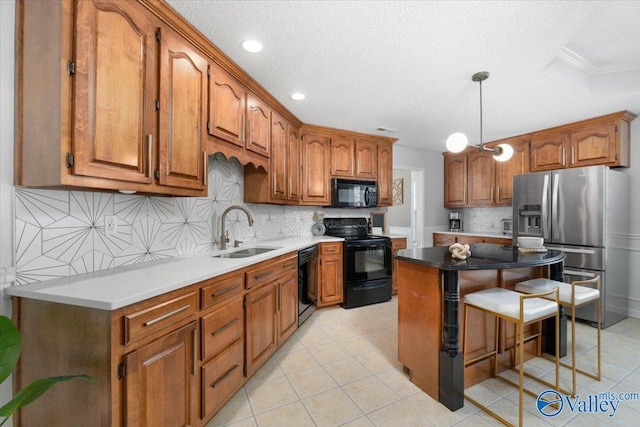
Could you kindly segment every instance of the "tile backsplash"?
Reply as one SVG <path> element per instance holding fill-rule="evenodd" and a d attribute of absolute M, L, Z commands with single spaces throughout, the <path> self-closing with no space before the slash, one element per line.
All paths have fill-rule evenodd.
<path fill-rule="evenodd" d="M 110 193 L 16 188 L 16 265 L 18 285 L 102 270 L 166 258 L 214 250 L 220 235 L 220 218 L 225 209 L 233 205 L 245 206 L 251 213 L 255 224 L 250 228 L 245 213 L 234 209 L 227 215 L 225 227 L 232 242 L 238 240 L 246 243 L 286 237 L 311 235 L 312 218 L 314 211 L 324 212 L 327 217 L 369 217 L 370 209 L 334 209 L 317 207 L 250 204 L 243 203 L 244 183 L 243 167 L 234 157 L 228 160 L 220 154 L 209 157 L 208 197 L 164 197 Z M 105 216 L 117 216 L 117 232 L 107 236 L 105 229 Z"/>
<path fill-rule="evenodd" d="M 502 228 L 501 219 L 506 218 L 512 218 L 513 214 L 511 207 L 484 207 L 480 208 L 473 208 L 453 209 L 450 211 L 458 211 L 463 213 L 463 232 L 481 232 L 502 233 Z"/>

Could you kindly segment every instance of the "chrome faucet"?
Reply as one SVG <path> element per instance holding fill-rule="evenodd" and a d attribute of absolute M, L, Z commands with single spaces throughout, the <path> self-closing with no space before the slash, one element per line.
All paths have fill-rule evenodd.
<path fill-rule="evenodd" d="M 228 235 L 225 234 L 225 219 L 227 214 L 232 210 L 237 209 L 243 211 L 247 215 L 249 226 L 252 226 L 254 221 L 252 217 L 250 212 L 245 208 L 241 206 L 233 205 L 235 206 L 231 206 L 224 211 L 221 217 L 221 228 L 220 247 L 221 251 L 226 249 L 226 244 L 229 240 Z"/>

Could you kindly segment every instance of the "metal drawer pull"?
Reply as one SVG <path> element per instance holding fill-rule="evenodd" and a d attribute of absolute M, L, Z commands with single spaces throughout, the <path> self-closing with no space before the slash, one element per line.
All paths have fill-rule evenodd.
<path fill-rule="evenodd" d="M 595 274 L 593 273 L 581 271 L 567 270 L 566 268 L 563 272 L 564 274 L 577 276 L 586 277 L 591 277 L 591 278 L 595 277 Z"/>
<path fill-rule="evenodd" d="M 263 278 L 267 277 L 273 274 L 274 272 L 275 271 L 271 270 L 264 273 L 257 275 L 254 276 L 255 281 L 256 280 L 259 280 Z"/>
<path fill-rule="evenodd" d="M 154 324 L 166 319 L 170 317 L 186 310 L 191 306 L 189 305 L 185 305 L 187 306 L 182 307 L 171 312 L 165 314 L 159 317 L 144 323 L 144 326 L 151 326 Z"/>
<path fill-rule="evenodd" d="M 223 381 L 229 376 L 238 368 L 239 368 L 239 365 L 236 364 L 234 367 L 229 370 L 220 378 L 214 383 L 210 386 L 213 388 L 215 388 L 219 383 Z"/>
<path fill-rule="evenodd" d="M 225 330 L 237 323 L 239 320 L 239 318 L 236 318 L 227 324 L 216 330 L 217 331 L 212 332 L 212 336 L 214 336 L 221 333 Z"/>
<path fill-rule="evenodd" d="M 285 269 L 290 268 L 297 266 L 297 261 L 296 261 L 283 265 L 284 270 Z"/>
<path fill-rule="evenodd" d="M 234 290 L 240 287 L 239 283 L 219 291 L 218 292 L 214 292 L 211 296 L 213 297 L 217 297 L 221 295 L 225 294 Z"/>

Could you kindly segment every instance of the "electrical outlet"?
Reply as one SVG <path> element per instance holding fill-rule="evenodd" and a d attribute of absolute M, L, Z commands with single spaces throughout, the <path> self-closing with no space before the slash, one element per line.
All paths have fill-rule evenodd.
<path fill-rule="evenodd" d="M 106 235 L 113 235 L 117 233 L 118 229 L 117 216 L 113 215 L 108 215 L 110 216 L 105 216 L 105 231 Z"/>

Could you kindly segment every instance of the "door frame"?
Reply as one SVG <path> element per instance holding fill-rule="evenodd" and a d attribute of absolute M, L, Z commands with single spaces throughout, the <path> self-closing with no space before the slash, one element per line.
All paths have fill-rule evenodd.
<path fill-rule="evenodd" d="M 424 187 L 424 168 L 414 167 L 416 166 L 394 165 L 392 169 L 406 170 L 411 172 L 410 192 L 411 196 L 411 225 L 408 229 L 405 227 L 388 227 L 391 234 L 407 234 L 407 247 L 422 247 L 424 234 L 424 202 L 425 198 Z"/>

